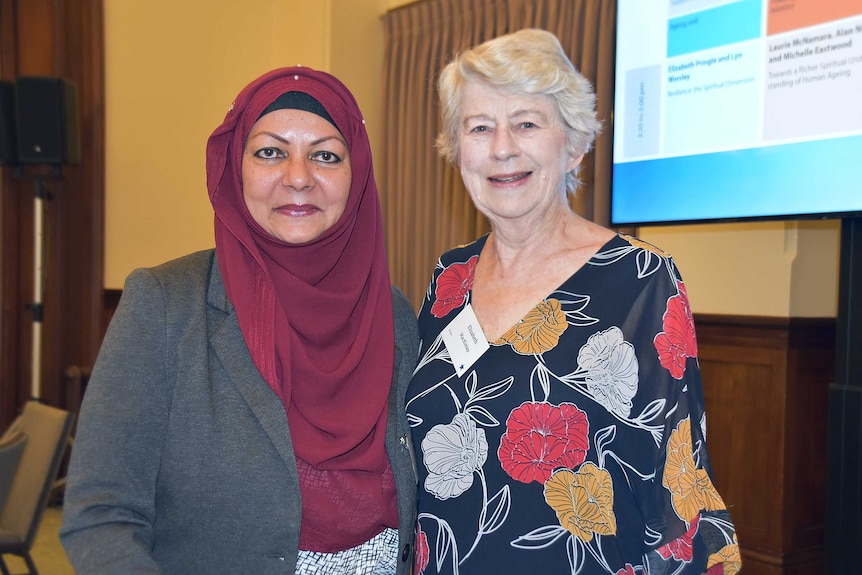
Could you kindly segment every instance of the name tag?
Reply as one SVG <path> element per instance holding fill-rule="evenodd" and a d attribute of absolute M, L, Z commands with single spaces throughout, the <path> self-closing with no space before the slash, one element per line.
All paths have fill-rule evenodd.
<path fill-rule="evenodd" d="M 462 376 L 483 354 L 490 346 L 469 303 L 452 321 L 443 331 L 442 338 L 449 353 L 458 376 Z"/>

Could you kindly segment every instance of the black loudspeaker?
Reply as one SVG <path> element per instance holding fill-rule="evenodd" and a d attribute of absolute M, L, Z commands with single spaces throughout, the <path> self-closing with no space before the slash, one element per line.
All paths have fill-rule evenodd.
<path fill-rule="evenodd" d="M 77 96 L 75 85 L 63 78 L 49 77 L 17 77 L 15 83 L 15 95 L 17 143 L 18 162 L 22 164 L 47 164 L 58 165 L 77 164 L 80 160 Z"/>
<path fill-rule="evenodd" d="M 15 117 L 14 94 L 13 82 L 7 81 L 0 81 L 0 165 L 12 165 L 17 164 L 17 144 L 15 134 Z"/>

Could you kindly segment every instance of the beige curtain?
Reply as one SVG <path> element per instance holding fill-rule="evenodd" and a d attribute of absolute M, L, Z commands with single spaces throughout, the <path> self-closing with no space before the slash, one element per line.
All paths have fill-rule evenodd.
<path fill-rule="evenodd" d="M 382 169 L 378 176 L 387 234 L 387 243 L 393 283 L 403 290 L 418 310 L 438 257 L 446 249 L 471 241 L 490 230 L 487 220 L 477 212 L 463 186 L 459 173 L 437 156 L 432 144 L 439 131 L 439 113 L 435 82 L 439 70 L 459 51 L 500 35 L 524 28 L 543 28 L 556 34 L 573 63 L 595 86 L 598 115 L 605 125 L 592 153 L 584 160 L 580 173 L 581 186 L 571 204 L 580 215 L 606 226 L 609 222 L 611 161 L 612 155 L 610 125 L 612 106 L 615 15 L 616 0 L 424 0 L 388 12 L 384 17 L 385 48 L 383 80 L 383 115 Z"/>

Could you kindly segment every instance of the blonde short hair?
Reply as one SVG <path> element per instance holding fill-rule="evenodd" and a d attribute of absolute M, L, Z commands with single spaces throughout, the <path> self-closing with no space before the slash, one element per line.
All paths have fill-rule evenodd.
<path fill-rule="evenodd" d="M 454 165 L 458 165 L 460 152 L 458 139 L 463 89 L 468 82 L 482 82 L 502 91 L 523 95 L 546 95 L 552 97 L 557 106 L 568 135 L 568 147 L 571 154 L 576 156 L 589 151 L 601 126 L 596 117 L 594 92 L 589 81 L 577 71 L 565 53 L 558 39 L 552 33 L 537 29 L 524 29 L 517 32 L 498 37 L 459 54 L 442 70 L 437 83 L 441 106 L 442 130 L 434 142 L 441 156 Z M 578 184 L 575 170 L 566 177 L 566 189 L 573 194 Z"/>

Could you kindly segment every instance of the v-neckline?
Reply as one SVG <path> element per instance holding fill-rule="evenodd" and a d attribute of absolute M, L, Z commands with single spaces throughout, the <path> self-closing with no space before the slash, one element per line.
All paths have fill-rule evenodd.
<path fill-rule="evenodd" d="M 590 255 L 580 267 L 569 275 L 559 284 L 534 304 L 520 317 L 515 322 L 508 326 L 502 331 L 498 337 L 492 340 L 487 338 L 486 332 L 477 316 L 476 321 L 486 340 L 491 346 L 501 345 L 506 342 L 501 342 L 501 338 L 515 327 L 524 321 L 525 318 L 542 303 L 548 300 L 551 295 L 561 290 L 565 285 L 569 283 L 586 268 L 596 255 L 607 250 L 611 244 L 621 238 L 621 234 L 617 233 Z M 476 266 L 481 259 L 481 254 L 485 247 L 490 236 L 490 232 L 475 240 L 478 249 L 475 255 L 477 258 Z M 473 289 L 472 285 L 469 291 L 468 303 L 472 306 L 473 300 Z"/>

